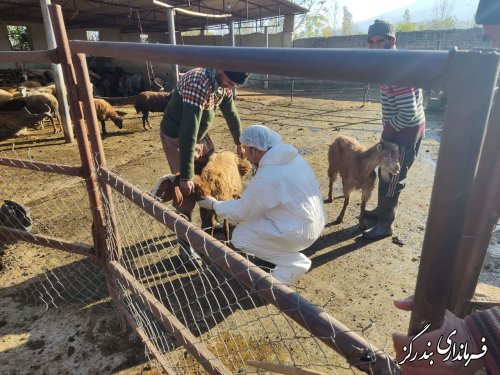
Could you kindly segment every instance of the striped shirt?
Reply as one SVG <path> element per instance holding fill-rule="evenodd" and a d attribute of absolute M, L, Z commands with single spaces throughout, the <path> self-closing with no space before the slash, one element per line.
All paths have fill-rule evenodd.
<path fill-rule="evenodd" d="M 483 358 L 486 365 L 487 374 L 500 374 L 500 306 L 496 306 L 486 310 L 473 313 L 466 317 L 465 321 L 474 338 L 478 348 L 481 350 L 484 344 L 488 350 Z"/>
<path fill-rule="evenodd" d="M 411 87 L 400 87 L 385 85 L 380 85 L 380 91 L 384 126 L 389 125 L 396 131 L 400 131 L 407 128 L 418 126 L 425 122 L 425 115 L 424 111 L 422 90 Z"/>

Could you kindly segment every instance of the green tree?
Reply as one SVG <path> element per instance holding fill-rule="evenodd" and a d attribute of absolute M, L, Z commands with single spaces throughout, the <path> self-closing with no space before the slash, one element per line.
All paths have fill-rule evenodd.
<path fill-rule="evenodd" d="M 346 5 L 343 8 L 342 30 L 342 35 L 352 35 L 353 33 L 353 18 Z"/>
<path fill-rule="evenodd" d="M 403 21 L 399 23 L 396 24 L 396 31 L 401 32 L 408 32 L 415 31 L 418 29 L 416 24 L 411 22 L 411 17 L 409 9 L 407 8 L 404 13 L 403 16 Z"/>
<path fill-rule="evenodd" d="M 321 36 L 325 37 L 329 36 L 330 26 L 327 16 L 316 14 L 314 15 L 307 15 L 301 28 L 296 33 L 297 38 L 304 38 Z"/>
<path fill-rule="evenodd" d="M 434 19 L 422 23 L 421 27 L 425 29 L 436 30 L 447 29 L 451 29 L 456 28 L 457 20 L 452 14 L 455 4 L 455 0 L 435 0 L 434 15 Z"/>
<path fill-rule="evenodd" d="M 301 15 L 296 15 L 295 30 L 294 37 L 301 37 L 305 34 L 314 34 L 305 30 L 312 25 L 316 24 L 316 21 L 312 21 L 311 18 L 315 19 L 316 15 L 322 15 L 327 13 L 327 0 L 292 0 L 292 2 L 300 6 L 309 10 L 309 13 Z"/>
<path fill-rule="evenodd" d="M 12 50 L 17 51 L 27 51 L 32 50 L 31 42 L 27 26 L 7 25 L 7 32 L 9 41 L 11 45 Z"/>

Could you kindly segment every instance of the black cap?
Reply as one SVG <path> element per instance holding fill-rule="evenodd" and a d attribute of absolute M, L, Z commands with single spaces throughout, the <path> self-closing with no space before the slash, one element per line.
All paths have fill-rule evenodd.
<path fill-rule="evenodd" d="M 480 0 L 478 6 L 477 11 L 475 16 L 475 20 L 476 24 L 489 25 L 500 25 L 500 0 Z"/>
<path fill-rule="evenodd" d="M 241 85 L 245 83 L 249 75 L 249 74 L 244 72 L 228 71 L 224 71 L 225 74 L 230 80 L 239 85 Z"/>
<path fill-rule="evenodd" d="M 395 38 L 395 31 L 393 25 L 389 23 L 382 20 L 377 20 L 373 21 L 375 22 L 369 27 L 368 32 L 368 39 L 373 36 L 376 35 L 384 35 L 388 37 Z"/>

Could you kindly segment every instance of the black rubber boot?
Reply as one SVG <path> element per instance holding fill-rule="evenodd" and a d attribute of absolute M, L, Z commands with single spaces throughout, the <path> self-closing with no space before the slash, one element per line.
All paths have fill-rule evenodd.
<path fill-rule="evenodd" d="M 378 207 L 376 207 L 372 210 L 365 210 L 363 221 L 364 224 L 366 228 L 370 228 L 374 227 L 377 223 L 378 217 Z"/>
<path fill-rule="evenodd" d="M 395 219 L 397 208 L 398 200 L 398 196 L 388 197 L 384 197 L 379 197 L 378 212 L 378 217 L 376 225 L 370 229 L 363 232 L 363 237 L 367 239 L 376 240 L 384 238 L 393 235 L 393 223 Z"/>

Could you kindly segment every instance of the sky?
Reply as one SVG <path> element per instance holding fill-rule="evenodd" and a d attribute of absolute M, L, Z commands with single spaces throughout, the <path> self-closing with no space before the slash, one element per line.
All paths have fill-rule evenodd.
<path fill-rule="evenodd" d="M 353 21 L 354 23 L 368 19 L 395 9 L 401 8 L 406 6 L 415 2 L 417 0 L 338 0 L 341 10 L 344 5 L 348 7 L 349 11 L 353 16 Z"/>

